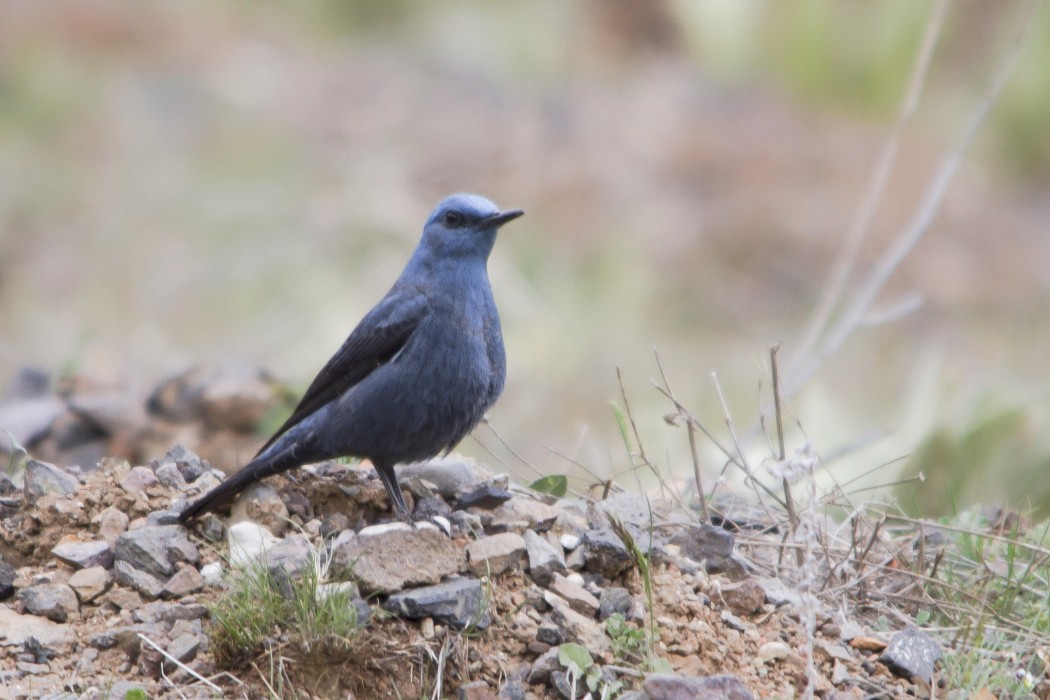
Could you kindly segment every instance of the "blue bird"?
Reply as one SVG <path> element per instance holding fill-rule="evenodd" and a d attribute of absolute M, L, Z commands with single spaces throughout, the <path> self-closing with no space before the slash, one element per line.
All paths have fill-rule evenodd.
<path fill-rule="evenodd" d="M 362 320 L 313 381 L 291 415 L 247 465 L 183 511 L 178 518 L 184 523 L 233 499 L 250 483 L 302 465 L 344 456 L 368 458 L 380 476 L 397 517 L 406 521 L 411 517 L 393 470 L 396 464 L 427 459 L 453 448 L 476 426 L 501 393 L 505 382 L 506 361 L 500 321 L 487 272 L 487 261 L 501 226 L 523 215 L 523 210 L 500 210 L 490 201 L 477 195 L 459 194 L 442 199 L 425 223 L 421 241 L 390 291 Z"/>

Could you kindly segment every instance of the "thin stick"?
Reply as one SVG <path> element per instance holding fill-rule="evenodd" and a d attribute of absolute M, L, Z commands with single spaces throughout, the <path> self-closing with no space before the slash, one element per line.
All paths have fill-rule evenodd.
<path fill-rule="evenodd" d="M 160 653 L 160 654 L 193 677 L 218 693 L 222 693 L 221 688 L 208 680 L 180 661 L 171 655 L 142 633 L 136 633 L 139 638 Z"/>
<path fill-rule="evenodd" d="M 642 441 L 635 421 L 632 413 L 624 384 L 623 385 L 622 373 L 619 367 L 616 367 L 616 375 L 621 393 L 621 397 L 624 403 L 624 410 L 629 420 L 637 445 L 639 457 L 644 464 L 651 466 L 651 463 L 646 455 Z"/>
<path fill-rule="evenodd" d="M 873 219 L 883 195 L 898 154 L 902 134 L 912 119 L 923 91 L 930 62 L 940 35 L 950 0 L 939 0 L 932 9 L 926 24 L 924 37 L 917 56 L 907 92 L 897 120 L 881 149 L 876 167 L 872 174 L 862 204 L 851 223 L 813 316 L 789 363 L 792 374 L 812 352 L 820 336 L 826 328 L 836 304 L 841 298 L 847 281 L 856 264 L 862 241 L 869 235 Z"/>
<path fill-rule="evenodd" d="M 696 486 L 703 516 L 704 522 L 710 523 L 711 519 L 703 484 L 696 440 L 696 421 L 692 414 L 683 410 L 682 406 L 675 397 L 668 380 L 656 348 L 654 348 L 654 354 L 657 366 L 667 391 L 675 405 L 679 415 L 684 421 L 686 425 Z"/>
<path fill-rule="evenodd" d="M 940 208 L 947 190 L 958 170 L 967 151 L 1008 81 L 1020 54 L 1024 38 L 1031 24 L 1037 2 L 1031 0 L 1024 17 L 1017 30 L 1011 50 L 1000 66 L 984 98 L 972 116 L 958 144 L 943 160 L 911 219 L 890 246 L 880 257 L 866 280 L 835 326 L 808 361 L 792 378 L 792 382 L 784 391 L 789 398 L 838 350 L 861 322 L 878 294 L 902 261 L 927 232 Z"/>
<path fill-rule="evenodd" d="M 531 471 L 540 476 L 544 476 L 544 473 L 534 466 L 514 449 L 493 426 L 490 420 L 486 417 L 483 422 L 488 429 L 508 452 Z M 474 439 L 488 451 L 495 456 L 495 454 L 475 437 Z M 502 460 L 500 460 L 504 465 L 510 467 Z"/>
<path fill-rule="evenodd" d="M 723 411 L 723 415 L 739 459 L 736 463 L 741 467 L 759 498 L 761 504 L 761 497 L 758 493 L 758 488 L 762 489 L 782 507 L 786 507 L 782 500 L 763 482 L 756 478 L 747 461 L 736 433 L 734 424 L 723 392 L 719 382 L 716 371 L 710 373 Z"/>
<path fill-rule="evenodd" d="M 781 390 L 777 358 L 780 345 L 776 344 L 770 347 L 770 358 L 773 389 L 775 416 L 778 440 L 779 459 L 782 463 L 786 458 L 781 399 Z M 782 480 L 786 508 L 792 532 L 796 532 L 799 525 L 799 519 L 794 504 L 788 479 L 785 476 Z M 797 562 L 800 567 L 802 563 L 803 554 L 800 550 L 797 554 Z"/>

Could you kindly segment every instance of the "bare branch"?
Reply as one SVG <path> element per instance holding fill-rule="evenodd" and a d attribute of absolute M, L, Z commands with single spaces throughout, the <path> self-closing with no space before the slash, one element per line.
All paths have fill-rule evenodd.
<path fill-rule="evenodd" d="M 945 194 L 958 170 L 967 151 L 1008 81 L 1019 56 L 1025 36 L 1033 18 L 1036 0 L 1031 0 L 1008 54 L 1001 64 L 984 98 L 975 111 L 955 148 L 946 155 L 911 219 L 890 246 L 878 259 L 873 269 L 834 327 L 785 388 L 785 396 L 790 397 L 820 368 L 826 359 L 835 353 L 863 320 L 875 299 L 899 265 L 926 233 L 940 209 Z"/>
<path fill-rule="evenodd" d="M 791 374 L 795 373 L 805 358 L 809 357 L 821 335 L 826 329 L 836 304 L 840 302 L 846 283 L 856 264 L 861 243 L 870 232 L 872 220 L 881 200 L 897 157 L 902 134 L 914 115 L 924 87 L 931 59 L 943 26 L 945 16 L 950 0 L 939 0 L 931 10 L 920 49 L 918 53 L 908 89 L 897 121 L 880 151 L 878 163 L 872 174 L 864 199 L 847 231 L 845 240 L 833 265 L 832 270 L 810 322 L 788 365 Z"/>

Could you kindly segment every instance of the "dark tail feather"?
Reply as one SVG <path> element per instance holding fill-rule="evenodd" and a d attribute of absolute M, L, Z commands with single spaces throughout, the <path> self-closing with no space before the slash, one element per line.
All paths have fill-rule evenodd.
<path fill-rule="evenodd" d="M 233 500 L 245 488 L 256 481 L 289 468 L 295 465 L 280 465 L 279 458 L 283 455 L 278 455 L 274 458 L 251 462 L 199 499 L 191 504 L 179 515 L 179 521 L 184 524 L 204 513 L 211 511 Z"/>

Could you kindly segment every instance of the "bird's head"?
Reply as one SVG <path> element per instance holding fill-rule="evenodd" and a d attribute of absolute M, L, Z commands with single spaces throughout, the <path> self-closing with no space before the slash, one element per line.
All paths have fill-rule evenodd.
<path fill-rule="evenodd" d="M 444 198 L 432 212 L 424 227 L 421 248 L 441 259 L 467 257 L 478 257 L 483 260 L 487 258 L 493 247 L 498 229 L 504 224 L 523 215 L 523 210 L 510 210 L 502 211 L 492 202 L 480 196 L 469 194 L 457 194 Z"/>

